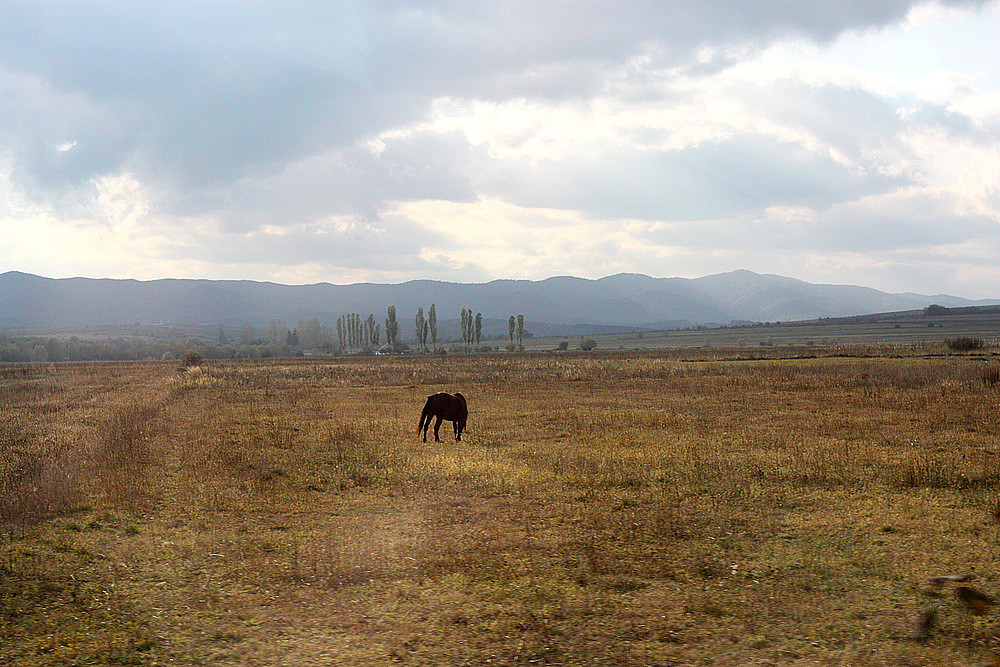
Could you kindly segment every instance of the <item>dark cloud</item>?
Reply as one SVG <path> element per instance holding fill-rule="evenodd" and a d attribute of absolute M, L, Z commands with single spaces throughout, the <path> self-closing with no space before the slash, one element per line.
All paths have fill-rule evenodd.
<path fill-rule="evenodd" d="M 269 224 L 297 224 L 328 216 L 365 214 L 385 210 L 390 202 L 435 199 L 457 202 L 475 201 L 477 195 L 469 176 L 474 164 L 482 164 L 486 159 L 481 148 L 472 147 L 462 134 L 419 134 L 390 142 L 378 153 L 364 147 L 308 158 L 288 165 L 280 172 L 258 178 L 243 178 L 230 186 L 228 205 L 215 210 L 229 231 L 243 231 Z M 187 200 L 173 202 L 175 210 L 193 214 L 209 204 L 196 194 Z"/>
<path fill-rule="evenodd" d="M 802 2 L 798 0 L 723 0 L 707 4 L 699 0 L 672 0 L 668 2 L 612 2 L 590 0 L 578 2 L 377 2 L 372 9 L 372 72 L 377 85 L 396 90 L 405 88 L 424 95 L 471 95 L 492 100 L 527 94 L 554 99 L 591 94 L 601 88 L 601 75 L 609 67 L 641 54 L 654 57 L 657 65 L 691 66 L 692 55 L 707 46 L 738 47 L 751 51 L 792 35 L 825 42 L 848 30 L 873 28 L 899 22 L 916 2 L 908 0 L 847 0 L 840 2 Z M 702 66 L 716 69 L 734 61 L 721 54 Z M 948 0 L 942 4 L 961 6 L 982 6 L 986 0 Z"/>
<path fill-rule="evenodd" d="M 682 63 L 703 45 L 741 43 L 758 47 L 779 36 L 797 34 L 828 40 L 844 30 L 882 25 L 901 19 L 912 3 L 900 0 L 815 3 L 793 1 L 700 3 L 680 2 L 467 3 L 463 2 L 200 2 L 196 3 L 72 2 L 9 2 L 0 7 L 0 69 L 42 82 L 38 96 L 7 80 L 4 99 L 21 98 L 7 113 L 12 133 L 4 135 L 5 149 L 14 153 L 20 169 L 53 186 L 127 168 L 166 188 L 196 189 L 214 183 L 223 186 L 239 178 L 278 172 L 291 161 L 350 147 L 359 139 L 423 116 L 431 99 L 446 95 L 498 99 L 520 96 L 548 99 L 591 94 L 602 89 L 607 69 L 651 48 L 662 61 Z M 52 156 L 52 147 L 70 139 L 79 143 L 73 155 Z"/>
<path fill-rule="evenodd" d="M 334 2 L 321 12 L 305 5 L 297 11 L 261 3 L 14 3 L 0 9 L 0 68 L 42 81 L 48 95 L 12 118 L 37 154 L 49 149 L 58 136 L 72 133 L 80 146 L 99 143 L 103 156 L 69 175 L 85 178 L 112 168 L 140 171 L 144 176 L 183 188 L 208 181 L 225 182 L 315 150 L 317 140 L 351 142 L 364 124 L 363 103 L 365 41 L 357 17 Z M 58 117 L 83 101 L 99 111 L 58 133 L 45 127 L 46 117 Z M 40 159 L 32 163 L 40 178 L 62 173 Z M 102 141 L 109 127 L 122 129 L 124 136 L 117 142 Z"/>

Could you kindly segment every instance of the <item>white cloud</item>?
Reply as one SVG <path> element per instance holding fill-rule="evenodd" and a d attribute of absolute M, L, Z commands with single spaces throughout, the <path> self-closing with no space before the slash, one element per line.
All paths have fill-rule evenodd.
<path fill-rule="evenodd" d="M 129 173 L 114 175 L 103 175 L 93 180 L 96 193 L 94 200 L 94 206 L 99 216 L 106 220 L 112 229 L 119 230 L 135 227 L 143 222 L 152 208 L 150 197 L 143 186 Z"/>
<path fill-rule="evenodd" d="M 576 275 L 584 277 L 597 277 L 622 271 L 627 267 L 626 260 L 614 251 L 616 245 L 628 237 L 618 221 L 589 220 L 572 211 L 521 207 L 496 199 L 488 198 L 469 203 L 434 201 L 401 203 L 389 213 L 404 218 L 432 232 L 440 242 L 425 244 L 420 256 L 432 265 L 451 270 L 461 269 L 479 272 L 483 277 L 534 278 L 540 275 Z"/>

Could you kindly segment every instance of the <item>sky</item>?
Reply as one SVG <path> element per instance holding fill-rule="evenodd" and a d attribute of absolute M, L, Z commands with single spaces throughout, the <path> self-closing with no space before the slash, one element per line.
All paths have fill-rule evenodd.
<path fill-rule="evenodd" d="M 626 272 L 691 278 L 740 269 L 784 275 L 816 283 L 855 284 L 890 291 L 1000 299 L 1000 2 L 967 0 L 920 2 L 902 0 L 528 1 L 156 1 L 3 0 L 0 14 L 0 271 L 17 270 L 49 277 L 250 279 L 290 284 L 528 279 L 565 275 L 594 278 Z"/>

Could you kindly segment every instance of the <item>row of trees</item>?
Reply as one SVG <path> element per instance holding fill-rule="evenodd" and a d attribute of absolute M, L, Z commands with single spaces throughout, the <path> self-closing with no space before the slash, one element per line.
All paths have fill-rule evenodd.
<path fill-rule="evenodd" d="M 431 304 L 425 319 L 423 308 L 419 307 L 415 316 L 415 337 L 421 350 L 426 352 L 428 336 L 436 353 L 438 335 L 436 309 L 435 304 Z"/>
<path fill-rule="evenodd" d="M 471 348 L 473 341 L 478 346 L 481 340 L 482 326 L 482 317 L 481 313 L 476 313 L 474 317 L 471 310 L 463 308 L 461 312 L 461 317 L 462 339 L 467 348 Z"/>
<path fill-rule="evenodd" d="M 338 317 L 334 331 L 321 324 L 317 318 L 300 322 L 292 329 L 280 320 L 273 319 L 259 329 L 245 322 L 239 330 L 237 338 L 220 326 L 216 340 L 186 336 L 155 338 L 134 336 L 110 338 L 102 340 L 73 338 L 69 339 L 21 337 L 0 333 L 0 362 L 122 360 L 181 359 L 188 350 L 195 350 L 205 358 L 251 358 L 293 356 L 310 353 L 329 354 L 351 352 L 371 353 L 380 349 L 398 352 L 408 349 L 401 341 L 395 306 L 389 306 L 384 322 L 376 322 L 373 313 L 362 321 L 361 314 L 354 313 Z M 418 308 L 414 321 L 417 351 L 439 351 L 440 345 L 436 306 L 432 303 L 426 314 L 423 308 Z M 464 307 L 461 312 L 461 345 L 466 350 L 479 349 L 483 339 L 483 315 Z M 509 350 L 523 349 L 524 319 L 521 315 L 509 317 Z"/>
<path fill-rule="evenodd" d="M 394 351 L 403 347 L 395 306 L 389 306 L 384 324 L 376 321 L 373 313 L 363 320 L 358 312 L 340 316 L 336 322 L 336 342 L 341 350 L 378 350 L 382 344 L 382 333 L 389 349 Z M 316 318 L 307 322 L 301 322 L 286 335 L 283 323 L 273 320 L 257 334 L 251 325 L 244 324 L 240 343 L 264 342 L 277 343 L 283 341 L 289 346 L 307 349 L 327 349 L 333 342 L 330 331 L 321 325 Z M 420 352 L 437 351 L 439 339 L 436 305 L 431 304 L 425 316 L 424 307 L 417 308 L 414 320 L 414 339 Z M 463 308 L 460 315 L 461 341 L 468 350 L 482 343 L 483 318 L 481 312 L 473 313 L 472 308 Z M 523 349 L 524 321 L 523 315 L 510 316 L 510 349 L 517 337 L 517 347 Z M 225 334 L 220 329 L 220 342 Z"/>
<path fill-rule="evenodd" d="M 509 349 L 514 349 L 514 339 L 516 334 L 517 342 L 517 349 L 523 350 L 523 345 L 522 340 L 524 333 L 524 320 L 523 315 L 516 315 L 518 316 L 511 315 L 508 321 L 508 326 L 510 342 Z"/>
<path fill-rule="evenodd" d="M 362 320 L 360 314 L 352 313 L 337 319 L 337 335 L 341 350 L 358 349 L 370 351 L 380 349 L 382 332 L 382 323 L 377 323 L 373 314 L 369 314 L 366 320 Z M 418 309 L 415 319 L 415 337 L 421 350 L 425 350 L 429 333 L 436 348 L 437 326 L 435 306 L 432 304 L 429 311 L 429 317 L 425 319 L 422 307 Z M 396 351 L 401 345 L 399 334 L 399 324 L 397 319 L 395 306 L 389 306 L 384 320 L 386 343 L 390 350 Z"/>
<path fill-rule="evenodd" d="M 382 324 L 376 322 L 373 314 L 369 314 L 368 319 L 362 320 L 360 314 L 355 313 L 339 317 L 336 324 L 337 336 L 341 349 L 377 349 L 380 344 L 382 332 Z M 388 319 L 385 330 L 389 331 Z"/>
<path fill-rule="evenodd" d="M 254 358 L 293 356 L 297 352 L 286 345 L 274 345 L 267 343 L 256 345 L 220 344 L 203 338 L 181 337 L 171 340 L 154 340 L 136 337 L 113 337 L 100 340 L 89 340 L 76 337 L 65 339 L 11 336 L 0 334 L 0 363 L 17 362 L 129 361 L 172 359 L 182 359 L 188 351 L 195 350 L 205 358 L 215 359 Z"/>

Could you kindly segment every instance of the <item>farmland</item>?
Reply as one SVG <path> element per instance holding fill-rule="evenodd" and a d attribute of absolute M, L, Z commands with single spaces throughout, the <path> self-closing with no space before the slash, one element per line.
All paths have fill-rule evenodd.
<path fill-rule="evenodd" d="M 932 349 L 947 340 L 962 337 L 976 337 L 988 340 L 1000 337 L 1000 307 L 945 308 L 943 313 L 927 315 L 925 311 L 907 311 L 815 320 L 787 322 L 769 322 L 750 325 L 710 328 L 698 327 L 684 329 L 591 335 L 599 350 L 721 348 L 790 347 L 827 348 L 846 345 L 906 345 Z M 541 337 L 526 340 L 525 347 L 530 350 L 552 350 L 565 340 L 569 349 L 576 349 L 586 335 Z"/>
<path fill-rule="evenodd" d="M 183 369 L 174 363 L 41 364 L 0 366 L 0 665 L 243 665 L 586 665 L 900 665 L 977 664 L 1000 652 L 997 616 L 969 614 L 949 584 L 931 585 L 930 576 L 972 573 L 976 589 L 999 595 L 1000 521 L 1000 363 L 994 346 L 963 354 L 925 345 L 822 345 L 801 347 L 741 346 L 559 354 L 422 356 L 214 362 Z M 464 392 L 471 415 L 465 441 L 420 442 L 414 431 L 423 399 L 436 390 Z M 925 642 L 911 639 L 913 620 L 933 608 L 935 621 Z"/>

